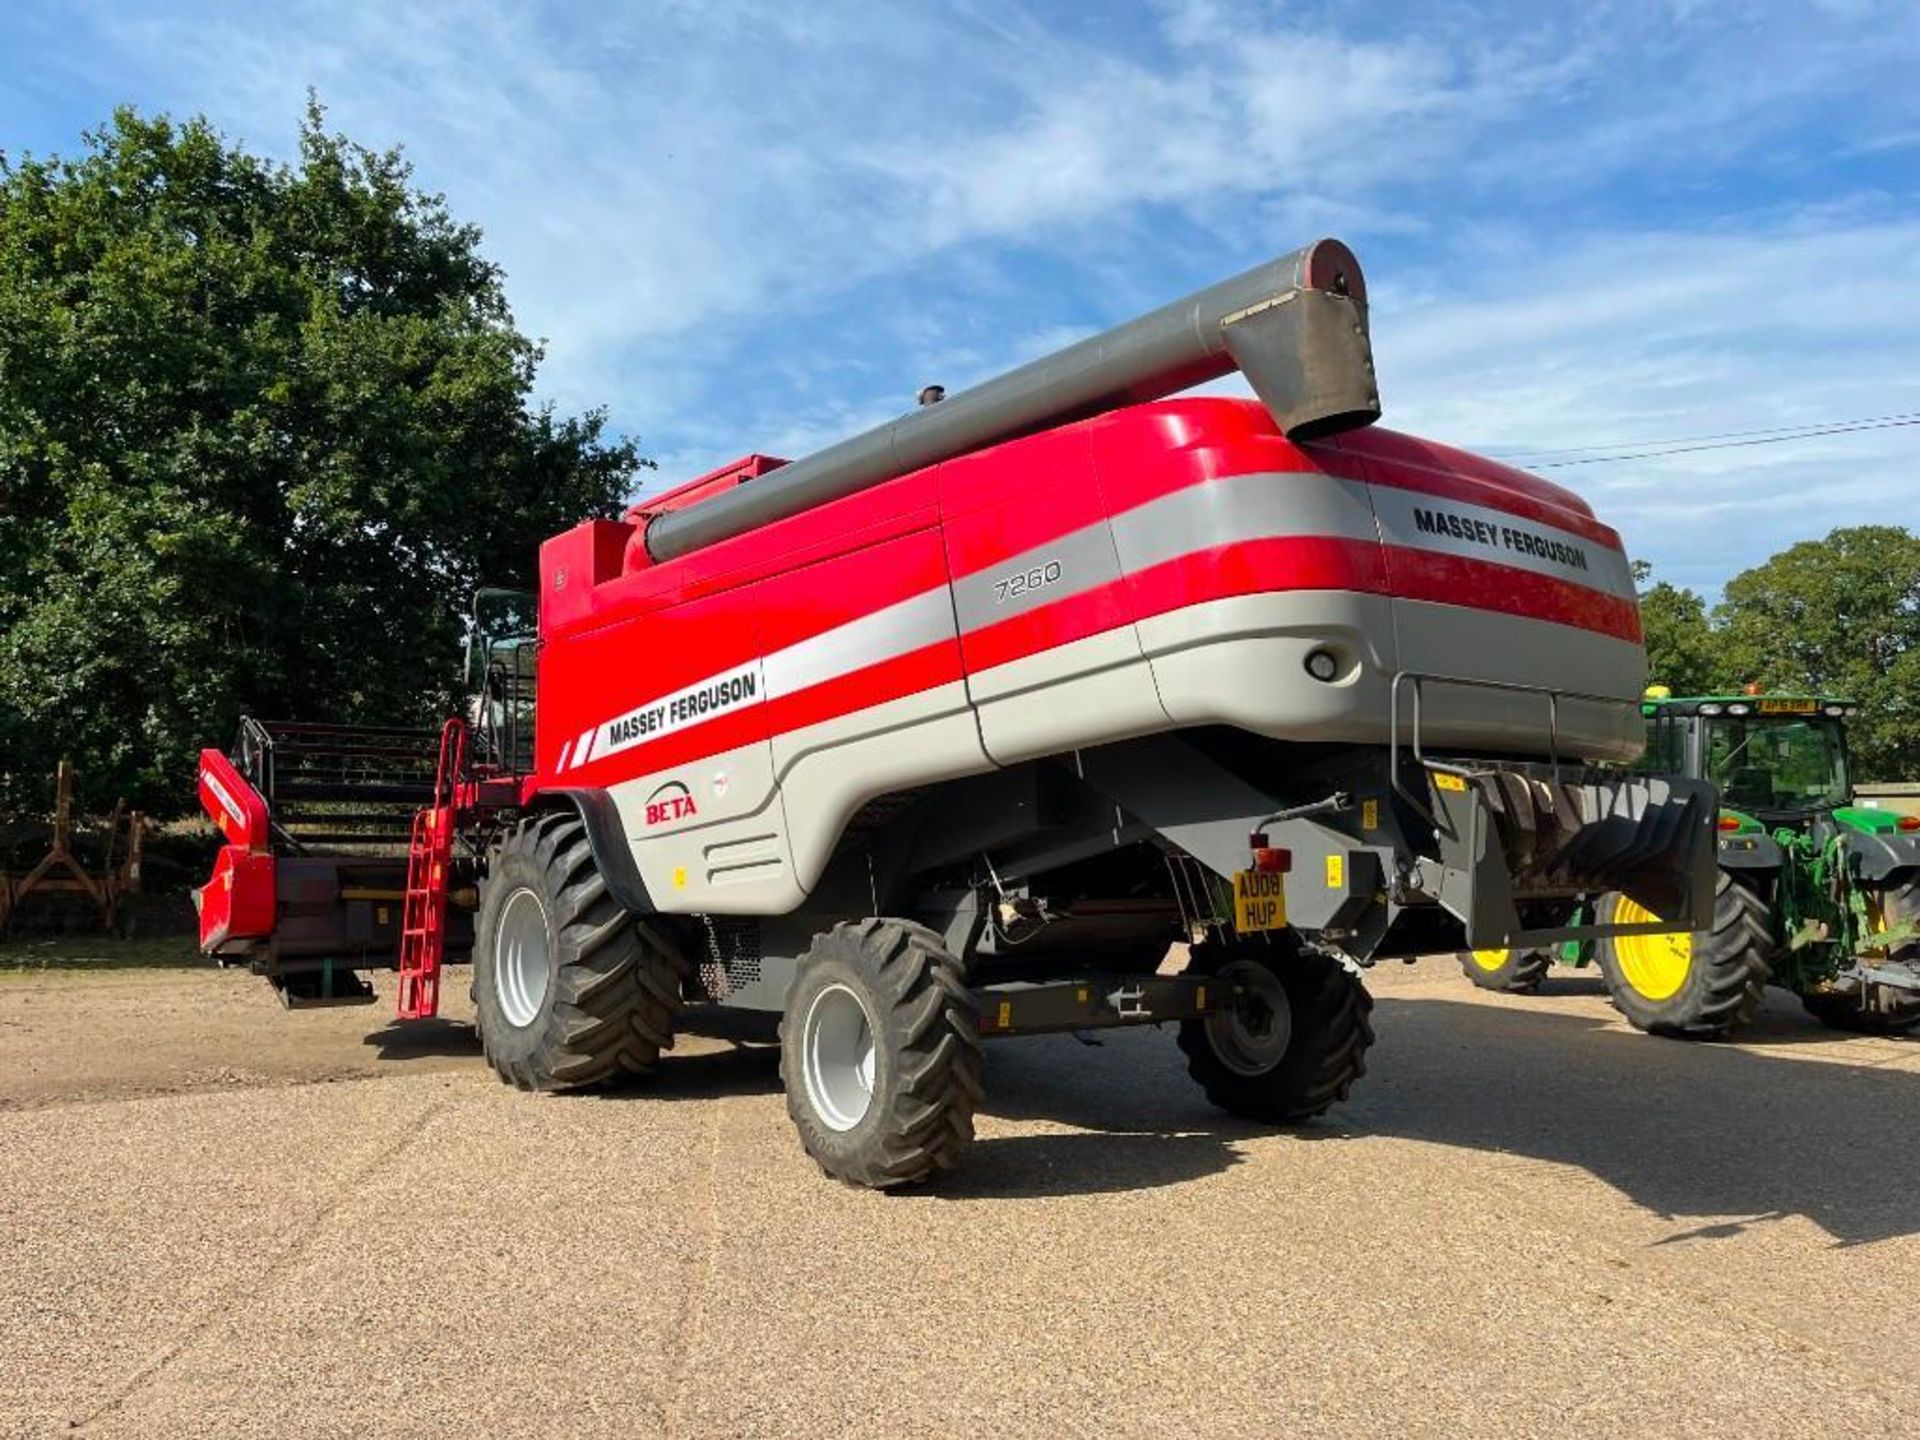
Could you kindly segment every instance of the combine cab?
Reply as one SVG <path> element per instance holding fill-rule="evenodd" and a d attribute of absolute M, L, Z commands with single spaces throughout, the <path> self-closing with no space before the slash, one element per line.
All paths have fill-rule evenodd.
<path fill-rule="evenodd" d="M 778 1013 L 789 1106 L 803 1144 L 830 1174 L 877 1187 L 917 1181 L 954 1163 L 971 1138 L 985 1038 L 1174 1021 L 1195 1080 L 1232 1113 L 1298 1122 L 1347 1095 L 1371 1041 L 1363 966 L 1442 947 L 1528 947 L 1705 924 L 1714 880 L 1711 787 L 1621 771 L 1640 750 L 1644 661 L 1630 576 L 1616 536 L 1575 496 L 1523 472 L 1370 425 L 1378 413 L 1359 264 L 1339 242 L 1324 241 L 798 462 L 751 456 L 609 521 L 588 521 L 541 547 L 537 641 L 482 669 L 472 745 L 440 744 L 438 773 L 416 790 L 412 882 L 404 845 L 387 853 L 387 884 L 445 907 L 444 947 L 291 945 L 278 876 L 303 858 L 280 840 L 275 794 L 211 751 L 202 777 L 246 779 L 222 864 L 233 899 L 204 907 L 209 949 L 245 955 L 285 987 L 293 966 L 421 968 L 471 947 L 473 988 L 486 1056 L 506 1081 L 541 1089 L 610 1082 L 653 1066 L 691 1005 Z M 1260 399 L 1159 399 L 1238 367 Z M 1638 917 L 1592 923 L 1579 898 L 1603 890 L 1632 898 Z"/>
<path fill-rule="evenodd" d="M 1556 955 L 1577 966 L 1597 962 L 1616 1006 L 1639 1029 L 1681 1037 L 1716 1038 L 1734 1033 L 1754 1015 L 1770 982 L 1796 993 L 1813 1016 L 1836 1028 L 1893 1034 L 1920 1026 L 1920 819 L 1851 804 L 1844 726 L 1857 707 L 1838 697 L 1772 694 L 1675 698 L 1656 688 L 1643 705 L 1650 738 L 1643 765 L 1705 778 L 1719 789 L 1717 893 L 1712 924 L 1693 931 L 1569 943 L 1552 951 L 1496 946 L 1462 957 L 1468 975 L 1488 989 L 1531 989 Z M 1596 900 L 1599 919 L 1621 923 L 1644 915 L 1630 897 L 1606 893 Z"/>

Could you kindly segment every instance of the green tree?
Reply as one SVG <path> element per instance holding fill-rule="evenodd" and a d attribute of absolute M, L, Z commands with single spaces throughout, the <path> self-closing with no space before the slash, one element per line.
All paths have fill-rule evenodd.
<path fill-rule="evenodd" d="M 120 793 L 162 812 L 189 804 L 195 749 L 228 740 L 241 712 L 377 723 L 431 722 L 449 702 L 464 605 L 479 582 L 532 587 L 538 541 L 584 517 L 613 513 L 640 462 L 631 443 L 607 438 L 603 411 L 566 419 L 529 398 L 542 348 L 515 329 L 497 269 L 480 256 L 478 230 L 453 221 L 440 198 L 415 189 L 401 153 L 369 151 L 325 130 L 319 105 L 310 103 L 294 166 L 256 159 L 199 119 L 178 123 L 121 110 L 71 158 L 0 160 L 0 801 L 37 802 L 57 755 L 72 755 L 92 801 Z"/>
<path fill-rule="evenodd" d="M 1705 599 L 1695 592 L 1661 580 L 1650 584 L 1652 568 L 1645 562 L 1633 562 L 1633 578 L 1639 590 L 1639 608 L 1648 656 L 1648 683 L 1665 685 L 1676 695 L 1711 693 L 1723 683 Z"/>
<path fill-rule="evenodd" d="M 1730 581 L 1714 618 L 1730 674 L 1774 688 L 1839 693 L 1859 701 L 1863 713 L 1849 726 L 1858 779 L 1902 779 L 1920 775 L 1920 538 L 1895 525 L 1839 528 L 1822 540 L 1798 543 Z"/>

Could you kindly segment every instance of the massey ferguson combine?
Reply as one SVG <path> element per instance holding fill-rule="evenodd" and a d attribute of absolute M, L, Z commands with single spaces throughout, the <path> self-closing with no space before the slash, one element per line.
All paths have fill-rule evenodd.
<path fill-rule="evenodd" d="M 1372 1039 L 1360 969 L 1383 957 L 1698 928 L 1712 915 L 1715 799 L 1710 785 L 1588 767 L 1639 753 L 1644 660 L 1634 596 L 1619 540 L 1575 495 L 1508 467 L 1380 428 L 1363 278 L 1346 246 L 1325 240 L 795 463 L 752 456 L 609 520 L 590 520 L 542 545 L 536 633 L 478 618 L 473 709 L 436 736 L 249 723 L 233 756 L 204 752 L 201 795 L 229 842 L 200 901 L 203 948 L 267 976 L 292 1003 L 369 997 L 359 971 L 397 967 L 402 1016 L 433 1013 L 442 963 L 469 958 L 483 1048 L 501 1077 L 527 1090 L 599 1084 L 652 1068 L 694 1005 L 778 1012 L 788 1105 L 804 1146 L 830 1174 L 867 1186 L 898 1186 L 953 1165 L 972 1138 L 987 1038 L 1174 1021 L 1193 1077 L 1227 1111 L 1272 1122 L 1302 1121 L 1349 1093 Z M 1645 918 L 1630 927 L 1576 924 L 1581 895 L 1628 895 Z M 1163 398 L 1238 368 L 1260 399 Z M 1163 965 L 1174 941 L 1191 945 L 1183 970 Z"/>

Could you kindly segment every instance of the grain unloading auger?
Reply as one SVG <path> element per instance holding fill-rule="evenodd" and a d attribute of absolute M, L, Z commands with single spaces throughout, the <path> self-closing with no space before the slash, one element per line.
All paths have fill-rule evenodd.
<path fill-rule="evenodd" d="M 1372 1039 L 1358 968 L 1384 956 L 1572 938 L 1581 894 L 1631 893 L 1655 930 L 1696 925 L 1713 898 L 1713 795 L 1708 785 L 1594 768 L 1638 753 L 1644 660 L 1630 575 L 1616 536 L 1573 494 L 1509 467 L 1379 428 L 1363 276 L 1345 246 L 1327 239 L 793 464 L 756 455 L 542 545 L 537 636 L 477 635 L 474 759 L 436 777 L 415 838 L 448 824 L 460 843 L 400 886 L 414 918 L 472 905 L 473 990 L 487 1056 L 503 1078 L 529 1089 L 600 1083 L 653 1066 L 691 1005 L 779 1013 L 789 1107 L 807 1149 L 833 1175 L 892 1185 L 950 1166 L 972 1136 L 982 1038 L 1175 1020 L 1194 1077 L 1228 1110 L 1281 1122 L 1308 1118 L 1347 1093 Z M 296 863 L 253 774 L 209 751 L 204 770 L 234 802 L 221 872 L 203 894 L 203 942 L 307 996 L 390 955 L 417 998 L 443 952 L 393 937 L 402 910 L 337 860 L 336 944 L 289 934 L 275 876 Z M 1260 399 L 1160 398 L 1238 368 Z M 531 759 L 516 764 L 515 716 L 533 718 Z M 1184 971 L 1161 973 L 1171 942 L 1191 944 Z M 452 953 L 464 928 L 424 922 Z"/>

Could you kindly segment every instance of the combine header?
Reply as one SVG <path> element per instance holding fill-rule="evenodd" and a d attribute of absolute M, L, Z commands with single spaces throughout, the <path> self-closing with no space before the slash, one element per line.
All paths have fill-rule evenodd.
<path fill-rule="evenodd" d="M 436 737 L 388 737 L 392 777 L 367 762 L 340 784 L 355 814 L 392 802 L 417 813 L 379 841 L 313 841 L 284 820 L 292 727 L 265 727 L 233 757 L 205 752 L 201 793 L 230 840 L 202 902 L 203 947 L 257 969 L 298 1000 L 365 990 L 355 971 L 398 966 L 403 1014 L 431 1013 L 439 961 L 468 957 L 485 1053 L 508 1082 L 541 1090 L 610 1081 L 653 1066 L 690 1005 L 778 1012 L 789 1107 L 805 1147 L 831 1175 L 878 1187 L 918 1180 L 954 1163 L 972 1136 L 983 1038 L 1170 1021 L 1207 1095 L 1231 1112 L 1286 1123 L 1316 1115 L 1349 1092 L 1372 1038 L 1360 969 L 1382 957 L 1694 928 L 1712 912 L 1714 799 L 1711 786 L 1592 767 L 1638 754 L 1644 660 L 1630 575 L 1616 536 L 1574 495 L 1520 471 L 1369 425 L 1379 416 L 1361 268 L 1344 245 L 1326 240 L 792 464 L 754 455 L 610 520 L 590 520 L 541 547 L 537 635 L 477 622 L 471 715 Z M 1644 918 L 1631 925 L 1580 924 L 1581 895 L 1630 895 Z M 1260 399 L 1162 399 L 1237 367 Z M 1183 970 L 1164 965 L 1174 941 L 1190 944 Z"/>

